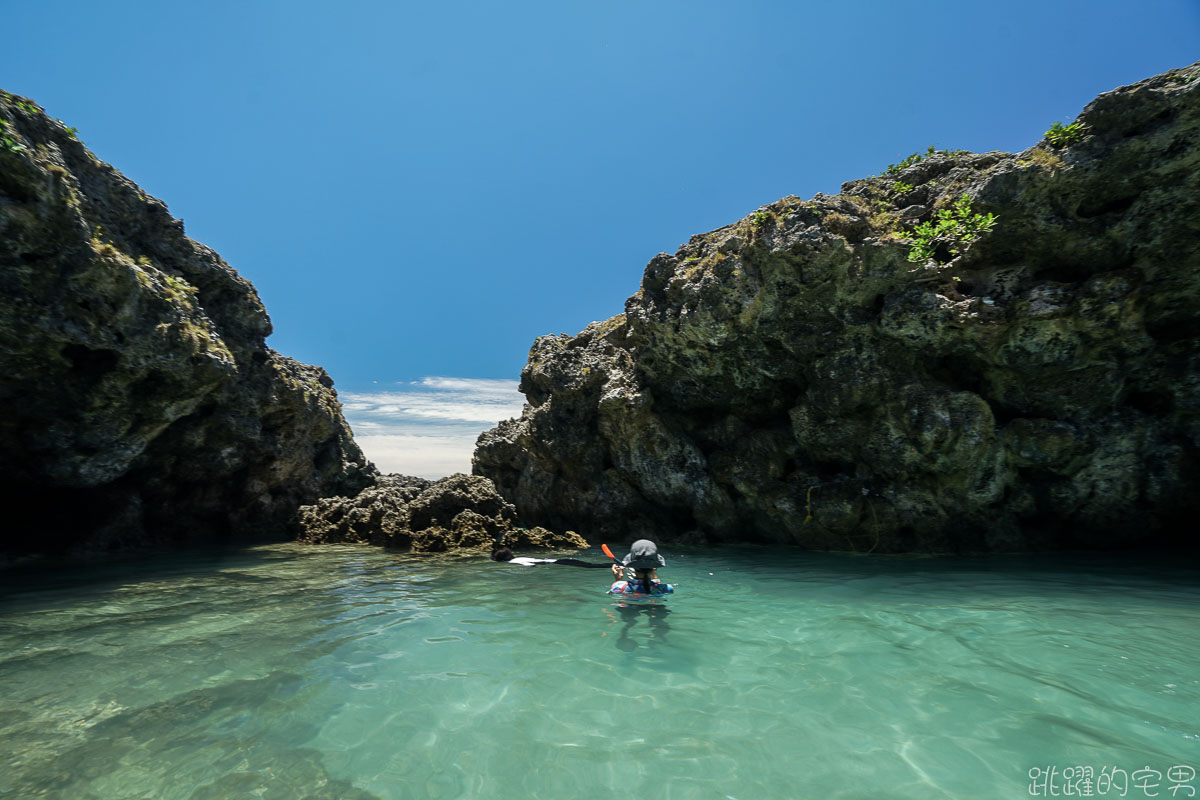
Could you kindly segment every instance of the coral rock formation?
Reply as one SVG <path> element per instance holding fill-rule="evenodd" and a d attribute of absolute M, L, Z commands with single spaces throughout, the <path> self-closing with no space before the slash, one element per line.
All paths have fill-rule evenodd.
<path fill-rule="evenodd" d="M 511 547 L 568 549 L 588 547 L 587 542 L 570 530 L 560 535 L 538 527 L 531 530 L 513 528 L 516 512 L 514 507 L 499 495 L 491 481 L 485 478 L 456 474 L 436 482 L 400 475 L 384 475 L 354 497 L 331 497 L 300 509 L 300 540 L 311 543 L 352 542 L 411 549 L 416 552 L 437 552 L 462 549 L 488 549 L 501 544 Z"/>
<path fill-rule="evenodd" d="M 252 286 L 208 248 L 188 238 L 166 207 L 91 154 L 67 128 L 29 101 L 0 92 L 0 446 L 0 483 L 7 520 L 0 538 L 0 553 L 118 549 L 142 544 L 283 533 L 301 504 L 329 494 L 358 491 L 375 473 L 353 441 L 327 373 L 272 352 L 263 342 L 272 326 Z"/>
<path fill-rule="evenodd" d="M 473 471 L 492 479 L 524 521 L 615 537 L 690 535 L 716 540 L 751 539 L 858 552 L 979 551 L 1185 544 L 1197 506 L 1200 415 L 1200 64 L 1101 95 L 1081 113 L 1079 141 L 1044 141 L 1020 154 L 938 152 L 908 160 L 887 175 L 846 183 L 839 195 L 783 199 L 726 228 L 695 236 L 675 253 L 654 256 L 624 313 L 572 335 L 537 339 L 521 376 L 526 412 L 479 437 Z M 964 196 L 972 215 L 996 215 L 974 235 L 948 224 L 924 239 L 930 257 L 909 261 L 922 224 L 948 218 Z"/>

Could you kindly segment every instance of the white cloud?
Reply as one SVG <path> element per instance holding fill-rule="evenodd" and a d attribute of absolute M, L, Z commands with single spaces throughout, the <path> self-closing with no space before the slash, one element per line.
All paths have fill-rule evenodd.
<path fill-rule="evenodd" d="M 432 479 L 436 479 L 459 472 L 471 474 L 471 457 L 478 431 L 472 435 L 453 437 L 435 437 L 399 434 L 381 435 L 371 434 L 356 436 L 355 440 L 369 459 L 384 473 L 396 473 Z"/>
<path fill-rule="evenodd" d="M 499 379 L 473 379 L 438 377 L 426 377 L 410 385 L 427 387 L 433 389 L 467 392 L 476 395 L 491 395 L 503 398 L 507 398 L 517 392 L 517 383 L 509 380 Z"/>
<path fill-rule="evenodd" d="M 524 400 L 514 381 L 488 379 L 425 377 L 418 381 L 398 384 L 404 389 L 366 393 L 340 392 L 345 415 L 355 433 L 355 439 L 366 455 L 381 471 L 435 478 L 458 472 L 470 473 L 470 461 L 478 435 L 501 421 L 521 415 Z"/>

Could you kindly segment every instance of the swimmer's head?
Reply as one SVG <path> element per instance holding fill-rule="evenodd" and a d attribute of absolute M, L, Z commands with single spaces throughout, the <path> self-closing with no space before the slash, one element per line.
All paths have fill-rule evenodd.
<path fill-rule="evenodd" d="M 665 560 L 658 552 L 656 544 L 649 540 L 644 539 L 633 542 L 630 551 L 623 560 L 623 565 L 638 569 L 653 569 L 666 566 Z"/>
<path fill-rule="evenodd" d="M 509 561 L 514 557 L 512 550 L 506 547 L 501 547 L 492 552 L 491 556 L 492 560 L 499 561 Z"/>

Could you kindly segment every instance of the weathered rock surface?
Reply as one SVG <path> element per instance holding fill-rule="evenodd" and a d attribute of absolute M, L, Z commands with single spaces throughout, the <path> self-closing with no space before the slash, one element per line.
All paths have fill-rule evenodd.
<path fill-rule="evenodd" d="M 1044 141 L 1020 154 L 938 153 L 890 175 L 847 183 L 837 196 L 787 197 L 726 228 L 693 237 L 673 255 L 654 256 L 624 313 L 572 335 L 545 336 L 534 342 L 520 385 L 529 402 L 523 415 L 479 437 L 473 471 L 492 479 L 523 521 L 624 539 L 679 535 L 788 542 L 814 548 L 861 551 L 1008 551 L 1047 548 L 1187 545 L 1197 507 L 1200 415 L 1200 64 L 1101 95 L 1079 117 L 1087 135 L 1065 148 Z M 934 241 L 936 259 L 909 263 L 913 227 L 966 194 L 974 212 L 996 214 L 995 228 L 971 242 Z"/>
<path fill-rule="evenodd" d="M 6 518 L 0 534 L 0 553 L 112 549 L 152 543 L 283 532 L 301 504 L 331 494 L 358 491 L 375 473 L 352 440 L 327 373 L 282 356 L 264 346 L 271 324 L 252 286 L 211 250 L 187 238 L 166 207 L 91 154 L 66 128 L 28 100 L 0 93 L 0 341 L 0 505 Z"/>
<path fill-rule="evenodd" d="M 496 491 L 492 482 L 486 478 L 456 474 L 437 481 L 398 475 L 384 475 L 354 497 L 331 497 L 301 508 L 299 540 L 310 543 L 364 543 L 397 548 L 409 548 L 417 552 L 439 552 L 462 549 L 490 549 L 501 544 L 509 547 L 554 549 L 587 548 L 587 542 L 570 530 L 560 535 L 539 527 L 532 530 L 513 528 L 517 510 Z"/>

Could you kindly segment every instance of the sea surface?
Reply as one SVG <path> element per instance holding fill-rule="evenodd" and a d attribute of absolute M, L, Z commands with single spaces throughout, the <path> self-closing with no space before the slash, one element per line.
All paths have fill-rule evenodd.
<path fill-rule="evenodd" d="M 230 552 L 202 550 L 64 570 L 39 567 L 0 572 L 0 797 L 80 800 L 265 798 L 269 800 L 676 798 L 771 800 L 778 798 L 1017 798 L 1079 794 L 1090 775 L 1091 797 L 1188 797 L 1199 788 L 1200 752 L 1200 573 L 1188 562 L 1070 556 L 973 559 L 862 557 L 746 547 L 711 550 L 663 548 L 678 593 L 664 602 L 625 604 L 606 594 L 608 571 L 560 566 L 525 568 L 461 556 L 417 557 L 364 547 L 271 545 Z"/>

